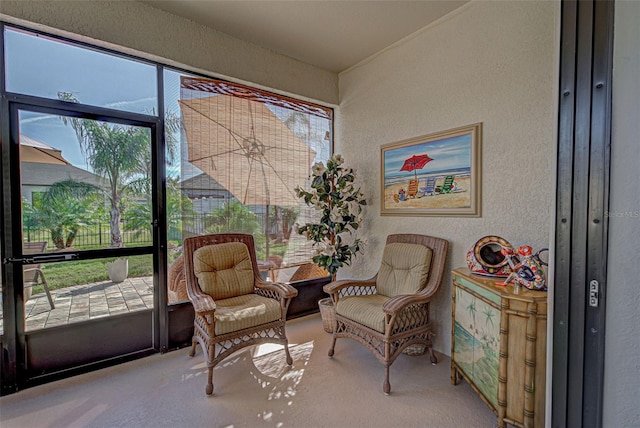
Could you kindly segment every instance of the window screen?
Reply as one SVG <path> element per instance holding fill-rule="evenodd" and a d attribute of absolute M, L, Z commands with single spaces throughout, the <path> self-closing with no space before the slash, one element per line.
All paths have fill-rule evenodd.
<path fill-rule="evenodd" d="M 265 277 L 275 280 L 288 280 L 302 264 L 309 262 L 313 254 L 310 243 L 302 236 L 297 234 L 296 223 L 306 223 L 316 213 L 297 198 L 294 188 L 307 185 L 313 163 L 327 160 L 331 153 L 332 109 L 230 82 L 180 75 L 178 109 L 182 126 L 179 188 L 186 199 L 182 205 L 183 233 L 187 235 L 207 233 L 240 232 L 254 235 L 259 263 Z"/>

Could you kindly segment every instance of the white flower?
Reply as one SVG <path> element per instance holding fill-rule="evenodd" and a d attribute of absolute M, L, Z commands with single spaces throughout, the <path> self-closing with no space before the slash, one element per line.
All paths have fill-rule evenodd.
<path fill-rule="evenodd" d="M 312 172 L 314 176 L 321 176 L 326 170 L 326 169 L 325 165 L 321 162 L 316 162 L 312 167 Z"/>
<path fill-rule="evenodd" d="M 332 256 L 336 254 L 336 249 L 334 245 L 327 245 L 324 250 L 323 253 L 328 256 Z"/>
<path fill-rule="evenodd" d="M 346 196 L 348 196 L 354 190 L 354 186 L 352 184 L 348 184 L 341 189 L 341 193 Z"/>
<path fill-rule="evenodd" d="M 336 165 L 340 165 L 344 163 L 344 159 L 341 154 L 337 154 L 333 156 L 334 162 L 335 160 Z"/>
<path fill-rule="evenodd" d="M 330 214 L 330 220 L 335 223 L 342 219 L 342 215 L 337 211 L 332 211 Z"/>

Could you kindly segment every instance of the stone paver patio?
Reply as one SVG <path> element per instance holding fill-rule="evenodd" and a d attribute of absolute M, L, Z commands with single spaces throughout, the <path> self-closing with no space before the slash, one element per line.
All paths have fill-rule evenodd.
<path fill-rule="evenodd" d="M 152 277 L 139 277 L 135 278 L 128 278 L 119 284 L 107 281 L 75 286 L 50 291 L 56 307 L 52 311 L 45 293 L 34 294 L 25 304 L 26 326 L 27 331 L 72 323 L 134 311 L 153 308 L 153 282 Z M 2 309 L 0 304 L 0 332 L 3 326 Z"/>

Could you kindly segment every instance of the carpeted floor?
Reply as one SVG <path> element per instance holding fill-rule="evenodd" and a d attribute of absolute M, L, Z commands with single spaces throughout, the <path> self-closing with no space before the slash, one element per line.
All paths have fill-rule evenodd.
<path fill-rule="evenodd" d="M 453 387 L 449 379 L 449 359 L 439 354 L 440 362 L 435 366 L 431 365 L 427 355 L 417 356 L 402 355 L 391 367 L 391 396 L 382 394 L 383 366 L 366 349 L 354 341 L 338 339 L 334 359 L 326 355 L 332 337 L 324 331 L 318 314 L 291 321 L 287 326 L 294 364 L 292 369 L 288 369 L 282 349 L 271 345 L 246 348 L 230 357 L 214 371 L 214 396 L 205 396 L 206 370 L 200 348 L 194 358 L 188 357 L 188 349 L 157 355 L 22 391 L 0 399 L 0 423 L 3 428 L 20 427 L 354 427 L 495 427 L 498 419 L 464 381 Z"/>

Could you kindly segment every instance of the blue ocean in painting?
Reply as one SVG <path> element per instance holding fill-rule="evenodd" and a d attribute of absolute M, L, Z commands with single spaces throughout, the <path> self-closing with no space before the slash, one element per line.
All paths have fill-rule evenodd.
<path fill-rule="evenodd" d="M 465 178 L 470 177 L 471 173 L 470 168 L 459 168 L 457 169 L 453 169 L 427 172 L 423 173 L 417 172 L 417 177 L 421 183 L 424 183 L 428 177 L 434 177 L 438 180 L 443 178 L 448 175 L 455 175 L 456 178 Z M 407 173 L 403 173 L 401 174 L 392 175 L 386 174 L 384 180 L 384 187 L 400 183 L 404 183 L 414 178 L 414 174 L 407 175 Z"/>
<path fill-rule="evenodd" d="M 482 343 L 478 340 L 464 328 L 456 321 L 455 324 L 455 353 L 464 352 L 472 352 L 475 350 L 482 350 Z"/>

